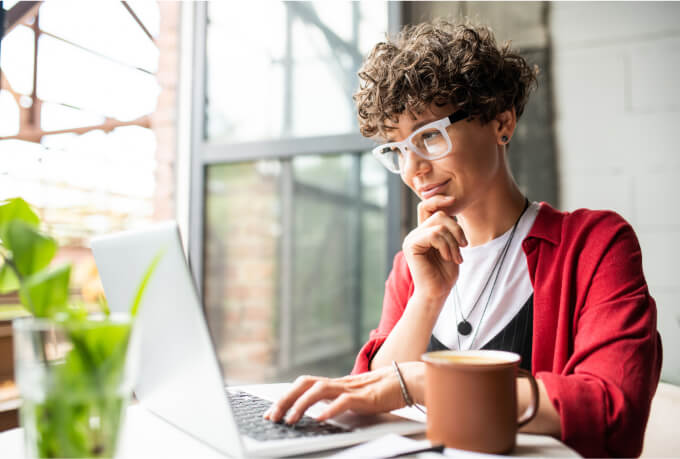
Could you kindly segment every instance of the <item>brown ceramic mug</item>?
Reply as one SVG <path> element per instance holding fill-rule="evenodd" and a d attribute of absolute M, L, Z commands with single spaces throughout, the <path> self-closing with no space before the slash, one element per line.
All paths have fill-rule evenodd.
<path fill-rule="evenodd" d="M 538 389 L 534 377 L 528 372 L 519 368 L 520 356 L 510 352 L 486 350 L 465 351 L 439 351 L 423 354 L 422 359 L 426 364 L 425 377 L 425 402 L 427 409 L 427 437 L 434 444 L 443 444 L 448 447 L 487 453 L 501 454 L 510 452 L 515 447 L 517 430 L 533 419 L 538 409 Z M 517 419 L 516 380 L 517 376 L 529 378 L 532 394 L 532 402 L 523 414 Z"/>

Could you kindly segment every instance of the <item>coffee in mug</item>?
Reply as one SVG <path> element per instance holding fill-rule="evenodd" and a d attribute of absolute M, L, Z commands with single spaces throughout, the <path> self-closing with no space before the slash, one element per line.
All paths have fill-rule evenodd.
<path fill-rule="evenodd" d="M 517 430 L 533 419 L 538 409 L 538 390 L 535 379 L 529 372 L 519 368 L 520 356 L 512 352 L 485 350 L 439 351 L 423 354 L 422 359 L 426 364 L 425 377 L 425 402 L 427 409 L 427 437 L 434 444 L 443 444 L 447 447 L 496 454 L 508 453 L 515 447 Z M 525 412 L 517 419 L 516 380 L 517 376 L 529 378 L 532 390 L 532 402 Z"/>

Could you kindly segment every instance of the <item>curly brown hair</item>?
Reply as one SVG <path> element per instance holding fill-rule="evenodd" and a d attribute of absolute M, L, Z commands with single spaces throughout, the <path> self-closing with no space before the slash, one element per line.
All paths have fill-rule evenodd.
<path fill-rule="evenodd" d="M 469 24 L 455 24 L 440 20 L 436 22 L 405 27 L 395 40 L 378 43 L 368 55 L 359 71 L 360 87 L 353 97 L 357 105 L 360 130 L 364 136 L 369 137 L 386 132 L 385 120 L 397 123 L 398 115 L 407 110 L 413 114 L 420 114 L 433 103 L 440 106 L 451 104 L 477 118 L 484 124 L 494 119 L 497 114 L 514 107 L 518 118 L 521 116 L 531 91 L 536 87 L 538 70 L 536 66 L 531 67 L 523 57 L 506 43 L 501 47 L 497 46 L 493 33 L 488 27 Z"/>

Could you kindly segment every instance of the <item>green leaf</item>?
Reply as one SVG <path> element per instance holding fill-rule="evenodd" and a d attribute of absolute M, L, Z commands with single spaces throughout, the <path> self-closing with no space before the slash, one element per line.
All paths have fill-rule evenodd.
<path fill-rule="evenodd" d="M 12 292 L 18 290 L 19 286 L 19 281 L 11 267 L 5 262 L 0 267 L 0 294 L 4 294 Z"/>
<path fill-rule="evenodd" d="M 20 198 L 14 198 L 3 201 L 0 201 L 0 239 L 4 239 L 2 235 L 4 226 L 11 221 L 22 221 L 30 226 L 37 227 L 40 221 L 38 216 L 24 200 Z"/>
<path fill-rule="evenodd" d="M 55 269 L 41 271 L 28 277 L 23 280 L 20 290 L 20 298 L 22 302 L 36 317 L 51 317 L 56 313 L 64 310 L 68 300 L 68 290 L 71 266 L 69 265 L 63 265 Z"/>
<path fill-rule="evenodd" d="M 144 292 L 151 277 L 151 276 L 159 262 L 165 253 L 166 249 L 164 248 L 157 253 L 151 263 L 147 269 L 143 278 L 138 287 L 131 309 L 131 314 L 134 318 L 137 313 Z"/>
<path fill-rule="evenodd" d="M 41 270 L 48 265 L 56 253 L 57 249 L 57 244 L 55 240 L 48 236 L 41 234 L 38 229 L 23 221 L 19 220 L 16 220 L 5 223 L 4 230 L 3 240 L 5 247 L 11 251 L 13 262 L 21 276 L 28 276 Z"/>

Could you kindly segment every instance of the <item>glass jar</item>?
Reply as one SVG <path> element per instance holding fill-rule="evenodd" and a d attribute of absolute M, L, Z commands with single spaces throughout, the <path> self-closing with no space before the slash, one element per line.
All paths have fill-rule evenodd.
<path fill-rule="evenodd" d="M 131 395 L 139 359 L 139 343 L 137 326 L 133 329 L 133 317 L 124 314 L 107 316 L 91 316 L 82 319 L 58 321 L 31 317 L 15 319 L 13 323 L 15 371 L 16 382 L 22 398 L 20 419 L 24 432 L 26 457 L 111 457 L 115 455 L 126 409 Z"/>

